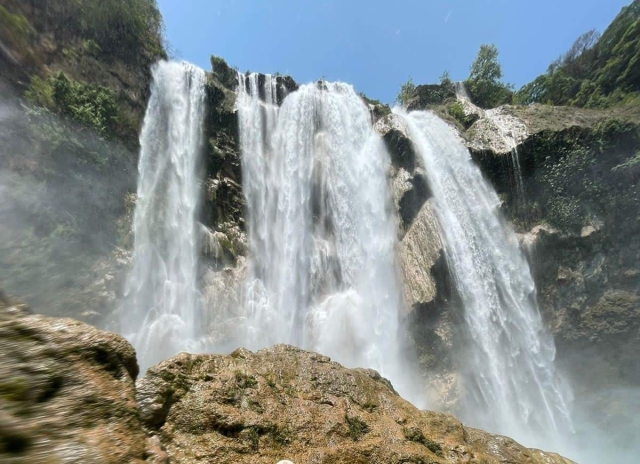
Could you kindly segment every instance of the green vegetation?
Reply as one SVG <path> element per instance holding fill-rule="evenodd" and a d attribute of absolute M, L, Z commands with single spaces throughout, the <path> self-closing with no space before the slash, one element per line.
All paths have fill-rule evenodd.
<path fill-rule="evenodd" d="M 363 421 L 355 416 L 351 417 L 345 414 L 345 420 L 347 424 L 350 435 L 353 441 L 358 441 L 363 436 L 368 433 L 370 429 L 368 425 Z"/>
<path fill-rule="evenodd" d="M 56 113 L 69 117 L 84 126 L 92 129 L 102 136 L 106 136 L 114 132 L 119 122 L 118 115 L 119 111 L 114 92 L 108 88 L 97 85 L 71 80 L 64 73 L 60 72 L 45 79 L 35 76 L 33 77 L 25 95 L 31 103 L 48 109 Z"/>
<path fill-rule="evenodd" d="M 77 36 L 86 41 L 92 41 L 97 47 L 90 45 L 93 50 L 101 50 L 104 56 L 116 57 L 124 61 L 129 61 L 140 56 L 136 51 L 144 51 L 149 58 L 166 57 L 162 41 L 163 22 L 155 0 L 48 0 L 48 12 L 52 17 L 48 18 L 47 23 L 55 28 L 55 34 L 59 36 Z"/>
<path fill-rule="evenodd" d="M 498 61 L 498 51 L 496 45 L 481 45 L 480 49 L 476 58 L 471 66 L 470 74 L 465 83 L 467 89 L 473 102 L 477 105 L 483 108 L 493 108 L 502 104 L 511 102 L 513 92 L 511 85 L 502 83 L 502 72 L 501 67 Z"/>
<path fill-rule="evenodd" d="M 458 100 L 446 106 L 447 114 L 452 117 L 462 125 L 466 129 L 470 127 L 479 117 L 476 115 L 466 115 L 463 106 Z"/>
<path fill-rule="evenodd" d="M 250 388 L 255 388 L 258 383 L 256 379 L 252 376 L 248 375 L 238 371 L 235 374 L 235 379 L 237 384 L 239 388 L 243 389 Z"/>
<path fill-rule="evenodd" d="M 238 79 L 237 75 L 238 69 L 228 65 L 224 59 L 213 55 L 211 55 L 210 60 L 212 71 L 213 73 L 222 84 L 228 88 L 235 88 Z"/>
<path fill-rule="evenodd" d="M 419 443 L 423 445 L 436 455 L 443 458 L 443 453 L 441 445 L 425 437 L 423 433 L 420 429 L 412 427 L 413 428 L 404 428 L 403 430 L 405 437 L 407 440 Z"/>
<path fill-rule="evenodd" d="M 440 77 L 440 85 L 447 88 L 452 89 L 454 88 L 454 85 L 452 80 L 451 80 L 449 71 L 444 71 L 442 75 Z"/>
<path fill-rule="evenodd" d="M 633 124 L 608 119 L 591 129 L 572 128 L 560 133 L 542 133 L 531 140 L 532 154 L 539 167 L 535 172 L 531 191 L 541 193 L 527 213 L 528 219 L 534 222 L 544 220 L 561 231 L 577 232 L 591 221 L 609 217 L 618 224 L 628 221 L 635 221 L 637 208 L 640 204 L 639 176 L 636 166 L 639 157 L 636 152 L 640 135 Z"/>
<path fill-rule="evenodd" d="M 640 0 L 635 0 L 632 4 L 624 8 L 601 36 L 593 30 L 581 35 L 567 52 L 550 65 L 546 73 L 520 89 L 515 96 L 515 102 L 522 104 L 539 103 L 557 105 L 568 105 L 592 108 L 599 108 L 640 103 Z"/>
<path fill-rule="evenodd" d="M 414 95 L 416 87 L 411 77 L 404 84 L 402 84 L 401 88 L 398 94 L 397 94 L 395 102 L 398 104 L 406 107 L 408 103 Z"/>
<path fill-rule="evenodd" d="M 33 32 L 33 29 L 26 18 L 22 15 L 10 13 L 6 8 L 0 5 L 0 40 L 18 46 L 24 46 L 25 42 Z"/>

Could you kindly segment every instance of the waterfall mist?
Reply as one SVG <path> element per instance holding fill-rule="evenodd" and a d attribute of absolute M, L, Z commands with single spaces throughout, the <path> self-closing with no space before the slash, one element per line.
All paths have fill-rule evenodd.
<path fill-rule="evenodd" d="M 202 145 L 205 72 L 187 63 L 160 62 L 154 66 L 151 94 L 140 138 L 139 180 L 133 226 L 134 240 L 133 265 L 126 290 L 127 304 L 123 312 L 121 332 L 127 336 L 135 346 L 142 369 L 146 368 L 182 350 L 194 351 L 198 332 L 198 318 L 199 299 L 196 285 L 197 273 L 198 233 L 196 217 L 200 188 L 197 168 Z"/>
<path fill-rule="evenodd" d="M 239 74 L 238 105 L 244 192 L 247 203 L 250 252 L 242 327 L 239 331 L 240 343 L 256 349 L 278 343 L 292 343 L 330 356 L 349 367 L 367 367 L 377 369 L 401 390 L 408 386 L 401 356 L 398 321 L 401 300 L 395 268 L 396 225 L 388 189 L 387 171 L 390 161 L 382 140 L 373 130 L 369 110 L 350 85 L 321 82 L 302 86 L 285 98 L 280 108 L 276 105 L 277 80 L 267 75 L 261 89 L 257 73 L 246 76 Z"/>
<path fill-rule="evenodd" d="M 423 159 L 441 230 L 447 259 L 463 308 L 463 330 L 467 344 L 459 358 L 463 387 L 461 406 L 462 417 L 472 425 L 511 436 L 529 446 L 543 446 L 549 449 L 560 449 L 562 439 L 572 434 L 573 426 L 569 411 L 571 395 L 554 368 L 555 347 L 552 338 L 544 328 L 535 298 L 535 287 L 527 261 L 519 248 L 516 236 L 498 215 L 499 200 L 497 194 L 483 178 L 479 168 L 472 162 L 469 152 L 453 129 L 433 114 L 426 112 L 405 113 L 401 110 L 395 110 L 406 122 L 416 150 Z"/>

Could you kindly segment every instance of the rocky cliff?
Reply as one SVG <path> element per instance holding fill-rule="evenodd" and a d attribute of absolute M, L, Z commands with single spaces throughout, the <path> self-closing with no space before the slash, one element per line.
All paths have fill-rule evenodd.
<path fill-rule="evenodd" d="M 507 438 L 466 427 L 450 415 L 420 411 L 399 397 L 390 383 L 373 370 L 345 368 L 322 355 L 283 345 L 253 353 L 241 348 L 228 355 L 200 355 L 180 354 L 150 369 L 136 384 L 138 369 L 134 350 L 123 338 L 70 319 L 59 319 L 29 314 L 27 309 L 2 297 L 0 301 L 0 347 L 4 355 L 0 361 L 0 460 L 9 463 L 126 463 L 137 462 L 162 463 L 274 463 L 286 459 L 296 463 L 494 463 L 567 464 L 571 462 L 555 454 L 528 449 Z"/>
<path fill-rule="evenodd" d="M 152 63 L 166 55 L 162 44 L 160 15 L 153 2 L 138 0 L 127 2 L 83 0 L 28 1 L 0 0 L 0 208 L 3 218 L 0 228 L 2 238 L 0 276 L 4 286 L 42 313 L 72 316 L 96 323 L 103 323 L 106 315 L 112 311 L 121 286 L 119 270 L 126 268 L 131 215 L 135 201 L 138 137 L 148 97 Z"/>
<path fill-rule="evenodd" d="M 558 364 L 575 386 L 578 404 L 598 403 L 600 421 L 617 407 L 609 392 L 616 388 L 638 388 L 640 367 L 635 353 L 640 349 L 640 279 L 638 242 L 635 238 L 640 230 L 640 201 L 638 159 L 640 148 L 640 113 L 637 106 L 625 106 L 601 110 L 537 105 L 500 107 L 486 112 L 464 98 L 441 92 L 429 93 L 443 98 L 427 99 L 417 91 L 411 103 L 414 108 L 435 111 L 457 128 L 486 177 L 500 194 L 504 215 L 520 235 L 523 248 L 528 253 L 538 292 L 538 298 L 546 323 L 555 338 Z M 408 260 L 411 273 L 405 273 L 405 283 L 427 281 L 418 285 L 423 289 L 440 289 L 435 292 L 425 291 L 422 300 L 439 301 L 437 305 L 417 306 L 411 296 L 407 299 L 420 319 L 438 322 L 416 325 L 414 335 L 419 349 L 426 344 L 429 353 L 437 353 L 436 347 L 457 345 L 455 292 L 448 283 L 447 276 L 432 265 L 437 257 L 438 241 L 430 239 L 431 253 L 427 255 L 413 252 Z M 455 408 L 455 366 L 444 356 L 436 363 L 423 365 L 439 379 L 447 379 L 436 392 L 442 399 L 441 404 Z M 392 153 L 406 153 L 403 144 L 396 141 L 397 136 L 385 135 Z M 419 275 L 416 269 L 429 270 L 426 278 Z M 421 265 L 411 262 L 419 256 Z M 409 230 L 419 224 L 414 220 Z M 382 134 L 398 133 L 393 129 Z"/>

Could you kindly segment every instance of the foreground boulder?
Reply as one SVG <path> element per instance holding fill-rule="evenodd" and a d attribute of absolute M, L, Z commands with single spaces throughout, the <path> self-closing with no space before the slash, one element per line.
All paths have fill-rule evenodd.
<path fill-rule="evenodd" d="M 465 427 L 452 416 L 418 410 L 396 393 L 390 383 L 373 370 L 345 368 L 324 356 L 286 345 L 278 345 L 255 353 L 240 348 L 229 355 L 192 355 L 183 353 L 150 369 L 136 387 L 141 418 L 150 433 L 157 436 L 168 454 L 171 462 L 270 463 L 287 460 L 297 463 L 534 463 L 565 464 L 571 462 L 556 455 L 525 448 L 510 439 Z"/>
<path fill-rule="evenodd" d="M 123 463 L 144 462 L 146 438 L 138 417 L 134 380 L 138 372 L 138 367 L 132 346 L 120 336 L 98 330 L 78 321 L 29 314 L 25 308 L 10 301 L 0 293 L 0 463 Z"/>
<path fill-rule="evenodd" d="M 30 314 L 27 309 L 0 294 L 0 463 L 165 463 L 275 463 L 288 460 L 296 464 L 319 463 L 485 463 L 571 464 L 558 455 L 525 448 L 510 439 L 465 427 L 452 416 L 418 410 L 399 396 L 388 381 L 372 370 L 345 368 L 321 355 L 283 344 L 254 353 L 241 348 L 228 355 L 194 355 L 182 353 L 150 369 L 142 380 L 135 384 L 138 368 L 133 347 L 123 338 L 70 319 L 59 319 Z"/>

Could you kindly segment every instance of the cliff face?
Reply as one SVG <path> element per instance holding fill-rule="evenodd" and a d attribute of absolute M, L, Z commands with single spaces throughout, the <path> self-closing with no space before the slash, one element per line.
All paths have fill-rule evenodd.
<path fill-rule="evenodd" d="M 491 463 L 567 464 L 571 463 L 555 454 L 525 448 L 510 439 L 467 428 L 451 416 L 418 410 L 398 396 L 388 381 L 372 370 L 346 369 L 324 356 L 283 345 L 253 353 L 240 348 L 228 356 L 181 354 L 152 368 L 134 385 L 138 370 L 134 349 L 120 336 L 98 330 L 80 322 L 29 314 L 27 310 L 0 295 L 0 347 L 4 355 L 0 360 L 0 461 L 10 463 L 56 463 L 60 462 L 107 463 L 191 463 L 202 462 L 233 463 L 273 463 L 285 458 L 297 463 L 408 463 Z"/>
<path fill-rule="evenodd" d="M 121 272 L 128 264 L 126 248 L 130 241 L 130 219 L 135 199 L 138 136 L 149 91 L 151 64 L 165 55 L 160 36 L 161 19 L 153 1 L 141 0 L 125 2 L 86 0 L 25 1 L 1 0 L 0 5 L 0 207 L 2 213 L 0 279 L 6 289 L 21 297 L 40 312 L 72 316 L 100 324 L 113 309 L 121 287 Z"/>
<path fill-rule="evenodd" d="M 129 261 L 130 219 L 135 203 L 137 139 L 149 91 L 151 63 L 164 56 L 156 10 L 144 8 L 154 2 L 34 1 L 0 0 L 0 213 L 12 220 L 0 222 L 0 281 L 40 313 L 71 316 L 102 325 L 112 317 Z M 519 233 L 530 257 L 544 319 L 555 337 L 560 365 L 579 381 L 578 395 L 592 395 L 611 386 L 639 386 L 640 312 L 640 191 L 640 114 L 637 106 L 596 110 L 543 105 L 507 106 L 486 112 L 459 100 L 449 88 L 418 85 L 410 109 L 431 108 L 458 128 L 486 176 L 502 197 L 504 214 Z M 398 220 L 398 265 L 403 283 L 405 331 L 413 339 L 433 404 L 456 410 L 456 369 L 450 353 L 458 343 L 456 294 L 449 275 L 424 173 L 403 125 L 385 107 L 365 99 L 391 155 L 390 181 Z M 259 394 L 265 403 L 284 402 L 299 405 L 282 394 L 286 388 L 301 396 L 312 388 L 312 378 L 270 387 L 258 365 L 292 362 L 323 373 L 325 365 L 310 354 L 283 347 L 257 355 L 240 352 L 231 357 L 180 357 L 155 369 L 146 383 L 149 393 L 166 387 L 166 376 L 179 375 L 189 380 L 179 394 L 187 396 L 163 420 L 144 424 L 177 456 L 185 452 L 180 443 L 201 447 L 212 443 L 228 456 L 273 457 L 288 443 L 280 434 L 280 422 L 261 421 L 252 403 Z M 239 311 L 247 251 L 241 163 L 235 107 L 236 71 L 214 56 L 206 87 L 205 200 L 199 215 L 202 226 L 201 279 L 213 326 L 222 322 L 215 315 Z M 420 463 L 448 459 L 419 447 L 431 442 L 430 431 L 447 422 L 464 448 L 485 456 L 488 437 L 478 449 L 470 431 L 448 417 L 418 415 L 414 420 L 418 431 L 403 442 L 403 423 L 388 423 L 362 405 L 354 406 L 355 421 L 350 421 L 351 407 L 344 394 L 331 393 L 334 410 L 325 417 L 349 456 L 366 456 L 374 447 L 388 447 L 387 460 L 407 453 Z M 201 383 L 202 367 L 222 364 L 234 371 L 210 380 L 225 388 L 235 379 L 235 370 L 259 377 L 253 389 L 240 377 L 227 400 Z M 209 423 L 202 426 L 211 438 L 203 442 L 185 418 L 193 404 L 203 400 L 201 390 L 216 400 L 206 413 L 223 422 L 219 430 Z M 126 414 L 120 434 L 132 432 L 131 457 L 145 458 L 138 422 Z M 361 372 L 350 376 L 357 385 L 368 382 L 377 395 L 394 404 L 399 401 L 382 382 Z M 293 452 L 300 453 L 310 435 L 297 415 Z M 131 402 L 132 380 L 120 368 L 117 380 Z M 114 35 L 99 26 L 108 14 L 124 32 Z M 31 331 L 20 324 L 50 321 L 30 316 L 13 323 L 11 331 Z M 279 82 L 290 91 L 298 87 L 291 78 L 281 77 Z M 318 405 L 313 398 L 300 406 L 316 414 Z M 350 440 L 352 431 L 367 430 L 367 439 Z M 393 431 L 386 437 L 374 423 L 379 420 Z M 326 444 L 319 442 L 313 452 L 321 455 Z M 80 327 L 66 320 L 71 334 Z M 233 408 L 249 412 L 243 420 Z M 69 365 L 55 367 L 66 373 Z"/>
<path fill-rule="evenodd" d="M 534 106 L 530 107 L 508 107 L 503 110 L 520 120 L 527 131 L 513 151 L 520 161 L 520 172 L 514 171 L 511 153 L 502 153 L 476 145 L 472 133 L 470 143 L 473 155 L 504 199 L 504 211 L 522 236 L 524 244 L 529 251 L 543 313 L 556 340 L 559 361 L 581 379 L 580 384 L 595 387 L 618 383 L 639 385 L 640 364 L 632 355 L 640 346 L 638 301 L 640 288 L 639 249 L 636 237 L 640 229 L 640 197 L 637 155 L 640 150 L 640 115 L 635 108 L 599 111 Z M 521 176 L 522 187 L 517 189 L 516 177 Z M 575 363 L 576 359 L 589 360 L 589 363 Z"/>

